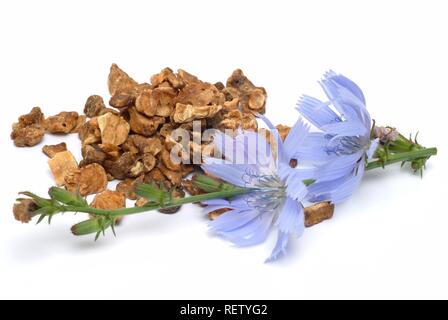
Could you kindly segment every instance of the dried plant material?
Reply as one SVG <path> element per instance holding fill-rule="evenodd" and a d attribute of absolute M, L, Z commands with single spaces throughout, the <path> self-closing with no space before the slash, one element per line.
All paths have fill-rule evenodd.
<path fill-rule="evenodd" d="M 248 102 L 248 106 L 250 110 L 253 110 L 258 112 L 260 111 L 264 108 L 266 100 L 266 92 L 264 89 L 256 88 L 249 93 Z"/>
<path fill-rule="evenodd" d="M 149 153 L 155 156 L 161 151 L 163 147 L 161 141 L 158 137 L 150 138 L 145 137 L 140 135 L 134 134 L 135 135 L 130 135 L 126 141 L 123 145 L 123 150 L 138 154 L 144 154 Z"/>
<path fill-rule="evenodd" d="M 151 84 L 155 87 L 157 87 L 166 82 L 167 82 L 174 88 L 180 88 L 184 86 L 184 82 L 174 74 L 172 70 L 169 68 L 165 68 L 158 74 L 153 75 L 151 78 Z"/>
<path fill-rule="evenodd" d="M 121 193 L 116 191 L 113 191 L 109 189 L 105 191 L 95 196 L 95 197 L 91 204 L 91 207 L 99 209 L 110 210 L 114 209 L 125 208 L 126 206 L 126 200 L 125 196 Z"/>
<path fill-rule="evenodd" d="M 193 181 L 189 179 L 185 180 L 183 180 L 181 184 L 182 186 L 189 194 L 193 196 L 197 195 L 204 194 L 204 191 L 194 185 Z"/>
<path fill-rule="evenodd" d="M 151 103 L 155 109 L 155 115 L 163 117 L 169 117 L 174 110 L 175 102 L 174 100 L 177 95 L 176 91 L 170 87 L 161 87 L 153 90 L 151 96 Z"/>
<path fill-rule="evenodd" d="M 258 123 L 256 118 L 253 114 L 249 113 L 244 113 L 241 122 L 241 127 L 243 130 L 252 131 L 257 131 L 258 127 Z"/>
<path fill-rule="evenodd" d="M 232 209 L 226 208 L 222 208 L 208 213 L 208 216 L 210 220 L 214 220 L 218 218 L 223 214 L 226 212 L 230 211 Z"/>
<path fill-rule="evenodd" d="M 152 117 L 147 117 L 140 113 L 134 108 L 129 109 L 130 118 L 130 122 L 129 122 L 131 130 L 135 133 L 140 134 L 147 137 L 152 136 L 157 130 L 159 126 L 165 122 L 165 118 L 156 116 Z"/>
<path fill-rule="evenodd" d="M 45 145 L 42 149 L 43 153 L 47 155 L 49 158 L 53 158 L 55 155 L 56 154 L 60 152 L 67 151 L 67 147 L 65 142 L 60 143 L 55 145 Z"/>
<path fill-rule="evenodd" d="M 84 111 L 85 115 L 88 117 L 92 118 L 98 116 L 106 107 L 104 103 L 104 101 L 102 97 L 98 95 L 93 95 L 89 97 L 88 98 L 85 104 Z"/>
<path fill-rule="evenodd" d="M 188 104 L 177 103 L 173 116 L 174 122 L 179 123 L 185 123 L 200 119 L 209 118 L 214 116 L 222 109 L 222 105 L 213 105 L 195 106 Z"/>
<path fill-rule="evenodd" d="M 99 116 L 109 113 L 111 113 L 118 116 L 121 116 L 121 113 L 115 109 L 110 108 L 106 108 L 104 109 L 100 112 Z"/>
<path fill-rule="evenodd" d="M 139 197 L 135 203 L 136 208 L 137 207 L 141 207 L 145 205 L 149 202 L 148 200 L 142 197 L 140 197 L 140 199 Z"/>
<path fill-rule="evenodd" d="M 225 97 L 223 93 L 218 90 L 214 85 L 208 83 L 200 82 L 195 82 L 184 87 L 179 93 L 176 99 L 176 103 L 186 104 L 190 104 L 196 106 L 218 105 L 222 105 L 225 101 Z"/>
<path fill-rule="evenodd" d="M 82 142 L 83 145 L 93 144 L 96 143 L 101 142 L 101 132 L 98 123 L 97 118 L 92 118 L 92 119 L 86 122 L 81 128 L 79 132 L 79 137 Z"/>
<path fill-rule="evenodd" d="M 191 84 L 199 82 L 201 82 L 197 77 L 189 73 L 182 69 L 178 69 L 177 75 L 179 79 L 185 83 L 186 84 Z"/>
<path fill-rule="evenodd" d="M 149 89 L 142 91 L 135 101 L 136 110 L 142 113 L 149 117 L 155 116 L 168 117 L 170 116 L 174 108 L 175 104 L 174 99 L 177 95 L 177 91 L 170 87 L 161 87 L 151 90 Z"/>
<path fill-rule="evenodd" d="M 142 148 L 141 147 L 142 153 L 149 153 L 155 156 L 159 154 L 162 151 L 163 147 L 161 140 L 159 137 L 154 137 L 156 138 L 150 138 L 147 140 L 147 144 Z"/>
<path fill-rule="evenodd" d="M 167 168 L 162 164 L 158 164 L 160 165 L 158 167 L 163 174 L 168 180 L 171 184 L 176 186 L 180 186 L 182 182 L 182 173 L 178 171 L 173 171 Z"/>
<path fill-rule="evenodd" d="M 28 223 L 36 214 L 35 212 L 38 208 L 37 204 L 31 199 L 18 199 L 16 203 L 14 204 L 13 209 L 13 213 L 16 220 L 21 222 L 24 223 Z"/>
<path fill-rule="evenodd" d="M 140 161 L 135 162 L 133 166 L 130 168 L 129 172 L 129 176 L 132 177 L 137 177 L 145 173 L 145 167 L 142 161 L 138 160 Z"/>
<path fill-rule="evenodd" d="M 78 122 L 78 118 L 79 116 L 77 112 L 62 112 L 54 116 L 51 116 L 46 119 L 46 128 L 47 132 L 55 134 L 66 134 L 70 133 L 77 128 Z"/>
<path fill-rule="evenodd" d="M 196 170 L 196 167 L 194 165 L 182 164 L 181 167 L 181 173 L 183 178 L 184 178 L 189 175 Z"/>
<path fill-rule="evenodd" d="M 180 199 L 185 197 L 185 192 L 179 188 L 174 188 L 173 190 L 172 188 L 170 195 L 172 199 Z M 173 207 L 160 209 L 158 211 L 165 214 L 172 214 L 176 213 L 180 210 L 181 206 L 177 206 Z"/>
<path fill-rule="evenodd" d="M 30 147 L 35 145 L 41 142 L 44 136 L 45 132 L 45 121 L 44 116 L 39 107 L 34 107 L 30 113 L 20 116 L 17 122 L 13 124 L 12 129 L 11 138 L 14 142 L 17 147 Z"/>
<path fill-rule="evenodd" d="M 127 179 L 118 183 L 116 187 L 116 191 L 121 193 L 124 194 L 127 199 L 133 200 L 137 200 L 137 195 L 135 192 L 135 188 L 138 184 L 143 183 L 144 179 L 144 176 L 141 176 L 135 179 Z"/>
<path fill-rule="evenodd" d="M 62 186 L 65 182 L 65 176 L 70 172 L 74 170 L 78 169 L 78 164 L 74 157 L 70 151 L 64 151 L 55 154 L 53 158 L 49 159 L 48 162 L 50 169 L 56 182 L 57 186 Z"/>
<path fill-rule="evenodd" d="M 104 161 L 103 165 L 107 172 L 109 173 L 117 179 L 122 180 L 132 176 L 131 171 L 136 169 L 133 169 L 138 158 L 135 154 L 128 152 L 124 152 L 118 160 L 114 161 L 108 159 Z"/>
<path fill-rule="evenodd" d="M 79 165 L 81 167 L 85 166 L 92 163 L 96 163 L 101 164 L 106 160 L 107 156 L 105 152 L 96 144 L 92 144 L 94 145 L 84 145 L 82 148 L 82 153 L 83 159 Z"/>
<path fill-rule="evenodd" d="M 161 153 L 161 161 L 166 168 L 172 171 L 180 171 L 181 169 L 181 163 L 175 163 L 171 158 L 171 152 L 166 149 L 163 149 Z"/>
<path fill-rule="evenodd" d="M 109 105 L 115 108 L 119 109 L 128 107 L 134 105 L 136 100 L 136 94 L 135 90 L 130 91 L 130 90 L 126 91 L 118 91 L 111 97 L 109 101 Z"/>
<path fill-rule="evenodd" d="M 81 168 L 77 170 L 72 171 L 67 174 L 64 179 L 67 190 L 74 193 L 78 193 L 82 196 L 86 196 L 91 194 L 95 194 L 103 191 L 106 189 L 108 181 L 107 177 L 106 172 L 102 166 L 96 163 L 93 163 Z"/>
<path fill-rule="evenodd" d="M 329 202 L 322 202 L 311 206 L 304 209 L 305 219 L 305 225 L 306 227 L 310 227 L 332 217 L 334 212 L 334 205 Z"/>
<path fill-rule="evenodd" d="M 235 89 L 238 93 L 237 95 L 239 98 L 240 107 L 243 112 L 255 111 L 259 113 L 264 113 L 267 95 L 265 89 L 261 87 L 256 87 L 243 73 L 241 69 L 236 69 L 232 74 L 227 81 L 227 88 L 231 88 Z M 236 97 L 235 92 L 231 96 Z"/>
<path fill-rule="evenodd" d="M 243 116 L 243 114 L 238 110 L 232 110 L 227 113 L 223 116 L 223 120 L 219 123 L 219 128 L 223 130 L 228 129 L 235 130 L 239 128 L 242 122 Z"/>
<path fill-rule="evenodd" d="M 152 117 L 147 117 L 137 112 L 133 107 L 130 111 L 130 120 L 131 130 L 136 133 L 140 134 L 147 137 L 154 135 L 161 124 L 165 123 L 165 118 L 156 116 Z"/>
<path fill-rule="evenodd" d="M 239 105 L 239 99 L 240 98 L 237 97 L 233 98 L 229 101 L 225 101 L 223 105 L 224 110 L 226 111 L 230 111 L 237 110 Z"/>
<path fill-rule="evenodd" d="M 137 98 L 135 102 L 136 110 L 144 114 L 149 117 L 155 116 L 156 114 L 156 105 L 153 101 L 152 94 L 152 90 L 143 90 Z"/>
<path fill-rule="evenodd" d="M 107 159 L 116 160 L 121 156 L 121 149 L 119 146 L 112 144 L 104 143 L 98 145 L 98 148 L 106 155 Z"/>
<path fill-rule="evenodd" d="M 147 183 L 154 183 L 157 185 L 162 185 L 169 189 L 170 188 L 172 187 L 172 184 L 162 172 L 158 167 L 157 167 L 152 170 L 149 173 L 145 174 L 144 182 Z"/>
<path fill-rule="evenodd" d="M 289 133 L 291 129 L 290 127 L 285 125 L 280 124 L 276 126 L 276 130 L 277 129 L 281 139 L 284 141 Z"/>
<path fill-rule="evenodd" d="M 223 91 L 221 90 L 225 89 L 225 85 L 221 82 L 217 82 L 213 84 L 219 91 Z"/>
<path fill-rule="evenodd" d="M 79 115 L 78 118 L 77 123 L 75 127 L 70 133 L 79 133 L 81 129 L 86 122 L 87 121 L 87 117 L 84 115 Z"/>
<path fill-rule="evenodd" d="M 22 126 L 30 126 L 32 125 L 43 126 L 45 121 L 44 115 L 39 107 L 34 107 L 30 112 L 30 113 L 23 115 L 20 116 L 18 120 L 18 124 Z"/>
<path fill-rule="evenodd" d="M 133 89 L 138 86 L 138 83 L 134 80 L 126 73 L 122 70 L 115 64 L 111 64 L 110 73 L 108 79 L 108 84 L 109 92 L 113 97 L 117 91 L 128 91 Z"/>
<path fill-rule="evenodd" d="M 149 153 L 145 153 L 142 157 L 144 172 L 146 173 L 150 171 L 155 167 L 157 163 L 157 159 L 156 158 L 153 154 Z"/>
<path fill-rule="evenodd" d="M 111 113 L 107 113 L 97 118 L 98 124 L 101 134 L 101 140 L 103 144 L 109 144 L 118 146 L 125 142 L 128 136 L 130 130 L 130 126 L 123 118 L 118 116 Z"/>

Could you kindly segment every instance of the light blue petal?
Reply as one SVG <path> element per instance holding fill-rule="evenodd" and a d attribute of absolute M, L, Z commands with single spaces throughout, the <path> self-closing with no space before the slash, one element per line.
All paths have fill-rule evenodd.
<path fill-rule="evenodd" d="M 328 124 L 341 121 L 340 117 L 329 107 L 329 102 L 325 103 L 317 99 L 310 96 L 303 95 L 297 104 L 297 109 L 303 117 L 304 117 L 311 123 L 318 128 Z"/>
<path fill-rule="evenodd" d="M 358 121 L 342 121 L 344 122 L 335 123 L 322 126 L 322 130 L 328 134 L 331 134 L 337 136 L 364 136 L 368 132 L 370 132 L 369 128 L 366 128 L 362 122 Z M 333 137 L 333 139 L 335 138 L 337 137 Z"/>
<path fill-rule="evenodd" d="M 299 118 L 291 129 L 284 141 L 283 145 L 287 158 L 292 159 L 294 155 L 298 152 L 303 145 L 306 140 L 309 133 L 310 127 L 303 120 Z"/>
<path fill-rule="evenodd" d="M 278 175 L 282 181 L 286 181 L 287 179 L 291 179 L 291 181 L 302 181 L 308 179 L 314 179 L 316 176 L 318 168 L 317 167 L 309 166 L 305 166 L 299 163 L 295 168 L 292 168 L 289 164 L 283 164 L 283 163 L 279 165 Z"/>
<path fill-rule="evenodd" d="M 364 173 L 364 161 L 362 160 L 354 170 L 350 173 L 337 179 L 333 180 L 326 181 L 320 182 L 319 181 L 314 183 L 308 187 L 309 192 L 307 200 L 314 203 L 324 201 L 330 201 L 336 204 L 340 203 L 349 198 L 359 185 Z"/>
<path fill-rule="evenodd" d="M 321 81 L 321 85 L 335 107 L 349 121 L 361 122 L 366 128 L 370 127 L 370 123 L 371 121 L 370 116 L 366 109 L 364 95 L 362 93 L 362 99 L 360 99 L 358 90 L 360 91 L 359 87 L 356 89 L 349 83 L 341 78 L 341 76 L 331 71 L 324 75 L 324 79 Z M 350 80 L 351 83 L 354 83 Z"/>
<path fill-rule="evenodd" d="M 281 232 L 294 235 L 300 237 L 304 230 L 304 214 L 302 205 L 298 202 L 290 197 L 286 197 L 283 207 L 275 223 L 275 224 Z"/>
<path fill-rule="evenodd" d="M 289 235 L 290 234 L 279 231 L 278 233 L 277 240 L 276 244 L 271 254 L 265 261 L 267 263 L 272 262 L 276 260 L 281 256 L 285 254 L 286 254 L 286 248 L 289 241 Z"/>
<path fill-rule="evenodd" d="M 376 150 L 378 147 L 379 143 L 379 139 L 377 138 L 374 140 L 372 140 L 369 149 L 366 151 L 367 159 L 370 161 L 374 155 Z"/>
<path fill-rule="evenodd" d="M 353 172 L 362 158 L 364 151 L 360 151 L 350 155 L 343 155 L 335 157 L 331 162 L 327 163 L 321 167 L 317 170 L 316 175 L 316 180 L 321 181 L 334 180 L 347 175 Z"/>
<path fill-rule="evenodd" d="M 203 203 L 209 206 L 221 206 L 225 205 L 230 207 L 230 202 L 228 200 L 224 199 L 213 199 L 205 201 Z"/>
<path fill-rule="evenodd" d="M 236 229 L 230 231 L 218 232 L 217 233 L 232 243 L 238 246 L 248 246 L 257 244 L 263 242 L 266 238 L 269 232 L 272 222 L 274 215 L 268 213 L 264 213 L 257 216 L 249 222 L 242 226 Z M 221 218 L 219 218 L 214 221 L 217 221 Z"/>
<path fill-rule="evenodd" d="M 246 178 L 248 172 L 252 172 L 257 170 L 257 168 L 253 166 L 237 164 L 227 163 L 220 164 L 218 163 L 214 163 L 215 158 L 208 158 L 203 160 L 207 162 L 201 166 L 205 172 L 223 180 L 237 186 L 244 187 L 247 185 L 247 181 L 245 181 L 245 176 Z"/>
<path fill-rule="evenodd" d="M 308 190 L 306 186 L 302 181 L 304 180 L 300 178 L 300 175 L 298 179 L 296 176 L 292 175 L 288 177 L 286 182 L 287 186 L 286 191 L 287 195 L 297 201 L 301 201 L 304 199 L 308 192 Z"/>
<path fill-rule="evenodd" d="M 364 95 L 362 91 L 359 87 L 358 85 L 348 78 L 342 75 L 335 75 L 331 78 L 341 86 L 347 88 L 354 95 L 364 104 L 366 104 L 366 101 Z"/>
<path fill-rule="evenodd" d="M 315 164 L 322 162 L 326 162 L 329 161 L 335 157 L 335 155 L 336 154 L 327 152 L 325 148 L 321 146 L 317 146 L 313 147 L 306 147 L 300 148 L 300 151 L 295 154 L 294 157 L 296 159 L 300 162 L 305 162 L 305 161 L 310 163 Z"/>
<path fill-rule="evenodd" d="M 331 201 L 336 204 L 338 204 L 344 201 L 352 195 L 353 193 L 358 187 L 364 175 L 365 165 L 364 166 L 364 161 L 362 161 L 358 168 L 356 174 L 349 179 L 343 184 L 333 191 L 331 195 Z"/>
<path fill-rule="evenodd" d="M 235 210 L 231 210 L 226 212 L 221 215 L 216 219 L 210 222 L 209 223 L 210 230 L 215 232 L 219 234 L 226 233 L 243 227 L 254 219 L 259 216 L 259 213 L 254 210 L 243 210 L 237 209 Z"/>

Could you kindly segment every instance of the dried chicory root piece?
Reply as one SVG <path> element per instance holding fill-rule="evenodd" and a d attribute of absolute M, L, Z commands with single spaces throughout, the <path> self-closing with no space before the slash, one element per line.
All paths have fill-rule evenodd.
<path fill-rule="evenodd" d="M 30 113 L 20 116 L 17 122 L 13 124 L 12 129 L 11 138 L 16 146 L 21 147 L 30 147 L 35 145 L 41 142 L 44 136 L 45 132 L 45 120 L 44 115 L 39 107 L 34 107 Z"/>
<path fill-rule="evenodd" d="M 46 128 L 47 132 L 55 134 L 67 134 L 73 132 L 78 126 L 78 118 L 79 116 L 77 112 L 62 112 L 56 115 L 48 117 L 45 122 L 46 124 Z"/>
<path fill-rule="evenodd" d="M 332 218 L 334 211 L 334 204 L 333 204 L 329 202 L 322 202 L 305 208 L 304 210 L 305 218 L 305 225 L 306 227 L 310 227 L 323 221 Z"/>
<path fill-rule="evenodd" d="M 141 176 L 135 179 L 128 179 L 124 180 L 117 184 L 116 189 L 116 191 L 121 193 L 124 194 L 127 199 L 133 200 L 137 200 L 137 194 L 135 193 L 135 189 L 136 185 L 137 185 L 144 182 L 144 175 Z"/>
<path fill-rule="evenodd" d="M 65 142 L 60 143 L 55 145 L 47 145 L 43 146 L 42 151 L 42 152 L 50 158 L 53 158 L 56 154 L 60 152 L 67 151 L 67 147 Z"/>
<path fill-rule="evenodd" d="M 229 91 L 232 98 L 238 97 L 241 110 L 244 112 L 249 112 L 254 111 L 260 113 L 264 113 L 267 96 L 265 88 L 260 87 L 256 87 L 244 74 L 241 69 L 236 69 L 232 74 L 227 81 L 227 87 L 231 89 Z"/>
<path fill-rule="evenodd" d="M 90 118 L 92 118 L 100 115 L 102 111 L 106 108 L 104 101 L 102 97 L 98 95 L 93 95 L 89 97 L 88 98 L 85 104 L 84 111 L 85 115 Z"/>
<path fill-rule="evenodd" d="M 98 125 L 101 133 L 101 140 L 103 144 L 109 144 L 117 146 L 123 144 L 126 140 L 128 136 L 130 129 L 130 125 L 123 118 L 111 113 L 107 113 L 102 115 L 97 118 Z"/>
<path fill-rule="evenodd" d="M 126 200 L 125 196 L 121 193 L 116 191 L 113 191 L 108 189 L 103 192 L 96 195 L 91 204 L 92 208 L 103 209 L 114 209 L 125 208 L 126 206 Z"/>
<path fill-rule="evenodd" d="M 174 122 L 179 123 L 186 123 L 195 120 L 199 119 L 210 118 L 214 116 L 222 109 L 222 105 L 212 105 L 198 106 L 194 106 L 190 104 L 185 104 L 177 103 L 173 116 Z"/>
<path fill-rule="evenodd" d="M 65 175 L 64 179 L 64 183 L 68 191 L 75 193 L 78 193 L 82 196 L 86 196 L 91 194 L 95 194 L 103 191 L 106 189 L 108 182 L 106 172 L 102 166 L 96 163 L 93 163 L 79 169 L 70 171 Z"/>
<path fill-rule="evenodd" d="M 74 170 L 78 170 L 78 165 L 76 160 L 70 151 L 64 151 L 55 154 L 53 158 L 49 159 L 48 162 L 49 166 L 55 180 L 57 186 L 61 186 L 65 184 L 65 176 Z"/>

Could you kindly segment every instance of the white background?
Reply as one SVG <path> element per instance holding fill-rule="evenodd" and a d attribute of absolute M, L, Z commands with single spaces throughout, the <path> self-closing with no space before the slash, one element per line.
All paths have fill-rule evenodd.
<path fill-rule="evenodd" d="M 448 298 L 448 236 L 446 132 L 447 126 L 448 23 L 446 1 L 219 1 L 42 1 L 2 1 L 0 5 L 0 101 L 1 107 L 0 298 L 235 298 Z M 47 115 L 69 110 L 82 111 L 85 100 L 90 94 L 99 94 L 108 99 L 106 80 L 111 62 L 116 62 L 137 80 L 143 82 L 164 67 L 183 68 L 207 81 L 225 81 L 235 68 L 242 68 L 254 83 L 265 87 L 269 93 L 267 115 L 276 123 L 293 124 L 297 116 L 293 106 L 302 93 L 323 96 L 316 82 L 324 71 L 331 68 L 352 78 L 364 89 L 371 115 L 378 123 L 395 126 L 404 133 L 420 131 L 421 144 L 439 147 L 439 155 L 431 160 L 423 179 L 397 166 L 367 174 L 361 186 L 349 201 L 337 207 L 334 219 L 307 230 L 301 240 L 293 241 L 287 257 L 271 264 L 262 263 L 276 241 L 274 235 L 263 245 L 243 249 L 235 248 L 207 233 L 206 218 L 196 206 L 185 206 L 179 214 L 171 216 L 149 213 L 127 219 L 119 229 L 117 238 L 109 236 L 95 243 L 91 237 L 75 238 L 68 228 L 85 217 L 69 215 L 55 217 L 52 225 L 22 225 L 13 219 L 12 206 L 17 192 L 26 189 L 43 195 L 53 182 L 40 146 L 64 140 L 78 158 L 80 146 L 77 137 L 46 137 L 41 145 L 24 149 L 15 148 L 9 138 L 11 123 L 38 104 Z"/>

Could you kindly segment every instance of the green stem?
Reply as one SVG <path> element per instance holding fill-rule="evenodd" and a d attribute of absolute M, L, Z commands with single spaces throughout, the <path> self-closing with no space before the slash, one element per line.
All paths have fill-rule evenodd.
<path fill-rule="evenodd" d="M 135 214 L 153 210 L 162 209 L 179 206 L 184 204 L 204 201 L 213 199 L 222 198 L 227 198 L 248 193 L 254 190 L 249 188 L 236 188 L 231 190 L 226 190 L 214 192 L 193 196 L 177 199 L 173 199 L 167 203 L 163 205 L 159 204 L 150 204 L 139 207 L 126 208 L 110 210 L 100 209 L 90 207 L 64 206 L 63 209 L 64 212 L 80 212 L 103 216 L 115 217 Z"/>
<path fill-rule="evenodd" d="M 388 156 L 386 161 L 378 160 L 368 163 L 365 170 L 370 170 L 383 167 L 388 165 L 405 161 L 413 160 L 421 158 L 429 158 L 429 157 L 437 154 L 437 148 L 428 148 L 416 150 L 394 154 Z"/>

